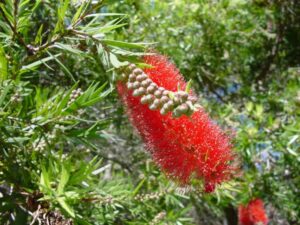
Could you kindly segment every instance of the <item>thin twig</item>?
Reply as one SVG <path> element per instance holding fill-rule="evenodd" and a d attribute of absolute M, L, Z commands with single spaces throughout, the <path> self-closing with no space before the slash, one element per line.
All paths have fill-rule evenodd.
<path fill-rule="evenodd" d="M 90 14 L 93 11 L 99 8 L 103 4 L 103 0 L 95 5 L 89 10 L 85 13 L 84 13 L 72 24 L 67 28 L 66 32 L 59 34 L 54 38 L 50 41 L 38 47 L 34 47 L 33 50 L 34 50 L 34 54 L 38 54 L 37 53 L 46 49 L 50 47 L 60 40 L 61 39 L 65 37 L 70 34 L 70 31 L 74 31 L 74 28 L 84 20 L 86 16 Z"/>
<path fill-rule="evenodd" d="M 21 44 L 25 47 L 28 54 L 29 55 L 31 55 L 33 53 L 33 49 L 31 45 L 27 45 L 21 35 L 18 33 L 17 28 L 17 22 L 15 17 L 14 20 L 14 25 L 12 24 L 11 23 L 7 17 L 6 16 L 2 8 L 0 6 L 0 12 L 3 18 L 10 28 L 12 30 L 13 34 L 13 38 L 15 38 L 16 37 Z M 17 13 L 17 10 L 14 10 L 14 13 Z"/>

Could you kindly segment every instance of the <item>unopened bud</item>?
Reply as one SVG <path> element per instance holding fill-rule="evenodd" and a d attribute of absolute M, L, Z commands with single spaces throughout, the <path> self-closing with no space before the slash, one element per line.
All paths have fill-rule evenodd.
<path fill-rule="evenodd" d="M 162 92 L 165 91 L 165 88 L 161 87 L 159 87 L 158 90 Z"/>
<path fill-rule="evenodd" d="M 186 101 L 187 100 L 189 96 L 187 92 L 182 91 L 178 91 L 178 96 L 184 101 Z"/>
<path fill-rule="evenodd" d="M 170 109 L 169 109 L 165 107 L 163 107 L 160 111 L 161 114 L 164 115 L 166 115 L 169 111 L 170 113 Z"/>
<path fill-rule="evenodd" d="M 175 117 L 179 117 L 184 114 L 188 113 L 189 109 L 189 106 L 187 104 L 183 104 L 179 106 L 173 111 L 173 116 Z"/>
<path fill-rule="evenodd" d="M 129 82 L 127 84 L 127 88 L 131 90 L 134 89 L 133 83 Z"/>
<path fill-rule="evenodd" d="M 162 96 L 160 100 L 161 103 L 164 104 L 168 102 L 169 100 L 170 99 L 166 96 Z"/>
<path fill-rule="evenodd" d="M 162 94 L 162 91 L 160 90 L 156 90 L 154 93 L 155 97 L 160 98 L 161 98 Z"/>
<path fill-rule="evenodd" d="M 155 85 L 151 84 L 147 89 L 147 93 L 151 94 L 154 93 L 157 88 Z"/>
<path fill-rule="evenodd" d="M 136 76 L 137 75 L 143 74 L 143 71 L 141 69 L 137 68 L 133 70 L 133 72 Z"/>
<path fill-rule="evenodd" d="M 127 78 L 127 74 L 126 73 L 122 73 L 121 75 L 121 79 L 124 80 L 128 79 Z"/>
<path fill-rule="evenodd" d="M 159 109 L 160 105 L 160 103 L 159 99 L 155 99 L 153 103 L 151 104 L 149 108 L 152 110 L 154 110 Z"/>
<path fill-rule="evenodd" d="M 136 65 L 135 64 L 131 64 L 127 67 L 132 71 L 136 68 Z"/>
<path fill-rule="evenodd" d="M 142 81 L 148 78 L 149 77 L 145 74 L 141 74 L 137 76 L 136 79 L 136 80 L 141 82 Z"/>
<path fill-rule="evenodd" d="M 143 104 L 147 104 L 148 103 L 148 99 L 147 96 L 143 96 L 141 99 L 141 103 Z"/>
<path fill-rule="evenodd" d="M 130 74 L 129 77 L 129 81 L 133 82 L 134 81 L 136 80 L 136 75 L 134 74 Z"/>
<path fill-rule="evenodd" d="M 165 105 L 166 108 L 168 109 L 172 109 L 174 106 L 174 102 L 171 100 L 169 100 Z"/>
<path fill-rule="evenodd" d="M 141 95 L 145 94 L 146 91 L 145 88 L 141 87 L 139 88 L 138 89 L 139 93 L 143 94 Z"/>
<path fill-rule="evenodd" d="M 147 96 L 146 94 L 147 101 L 148 103 L 152 103 L 155 99 L 155 97 L 153 95 L 149 94 Z"/>
<path fill-rule="evenodd" d="M 136 89 L 138 89 L 140 86 L 140 82 L 139 81 L 135 81 L 133 84 L 133 88 Z"/>
<path fill-rule="evenodd" d="M 170 91 L 166 90 L 164 90 L 162 94 L 165 96 L 169 96 Z"/>
<path fill-rule="evenodd" d="M 147 78 L 149 79 L 144 80 L 141 82 L 141 86 L 145 87 L 146 88 L 152 83 L 151 79 Z"/>
<path fill-rule="evenodd" d="M 180 99 L 179 98 L 175 96 L 173 99 L 174 104 L 176 105 L 180 104 Z"/>
<path fill-rule="evenodd" d="M 139 96 L 143 94 L 138 90 L 140 89 L 137 89 L 133 91 L 132 95 L 135 96 Z"/>
<path fill-rule="evenodd" d="M 193 96 L 189 96 L 188 99 L 190 101 L 194 104 L 198 101 L 197 97 Z"/>

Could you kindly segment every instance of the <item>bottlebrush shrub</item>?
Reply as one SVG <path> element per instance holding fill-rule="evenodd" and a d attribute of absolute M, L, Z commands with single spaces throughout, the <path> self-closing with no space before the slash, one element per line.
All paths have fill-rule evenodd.
<path fill-rule="evenodd" d="M 260 199 L 253 199 L 245 206 L 243 205 L 239 206 L 239 220 L 241 225 L 267 225 L 268 223 L 268 218 L 265 211 L 263 201 Z"/>
<path fill-rule="evenodd" d="M 164 116 L 157 110 L 150 110 L 147 105 L 143 105 L 140 101 L 140 97 L 133 96 L 132 90 L 130 90 L 122 80 L 117 85 L 118 92 L 126 106 L 129 117 L 132 123 L 137 129 L 143 140 L 147 148 L 152 155 L 156 163 L 171 177 L 183 185 L 190 185 L 193 179 L 202 180 L 204 183 L 206 192 L 212 192 L 216 185 L 230 178 L 235 170 L 231 163 L 234 157 L 229 139 L 221 130 L 208 116 L 203 109 L 199 109 L 190 116 L 184 115 L 178 118 L 172 117 L 171 111 Z M 161 55 L 152 55 L 144 57 L 144 62 L 152 66 L 144 70 L 148 77 L 159 86 L 173 92 L 178 91 L 178 87 L 185 91 L 186 83 L 176 67 L 167 60 L 167 58 Z"/>

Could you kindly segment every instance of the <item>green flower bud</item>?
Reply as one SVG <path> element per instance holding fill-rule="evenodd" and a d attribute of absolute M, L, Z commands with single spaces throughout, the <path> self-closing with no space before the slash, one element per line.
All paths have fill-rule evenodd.
<path fill-rule="evenodd" d="M 134 89 L 133 83 L 129 82 L 127 82 L 127 88 L 131 90 Z"/>
<path fill-rule="evenodd" d="M 141 82 L 142 81 L 148 78 L 149 77 L 145 74 L 141 74 L 137 76 L 136 79 L 136 80 Z"/>
<path fill-rule="evenodd" d="M 165 96 L 169 96 L 170 91 L 166 90 L 164 90 L 162 94 Z"/>
<path fill-rule="evenodd" d="M 182 91 L 178 91 L 178 93 L 177 93 L 179 97 L 180 98 L 184 101 L 186 101 L 187 100 L 189 96 L 187 92 Z"/>
<path fill-rule="evenodd" d="M 157 88 L 154 84 L 153 86 L 153 82 L 147 89 L 147 93 L 151 94 L 155 92 Z"/>
<path fill-rule="evenodd" d="M 175 110 L 179 111 L 181 114 L 184 114 L 188 112 L 189 110 L 189 106 L 188 105 L 184 103 L 184 104 L 179 105 Z"/>
<path fill-rule="evenodd" d="M 152 102 L 156 99 L 155 98 L 153 95 L 149 94 L 146 95 L 147 101 L 149 103 L 154 103 Z"/>
<path fill-rule="evenodd" d="M 165 105 L 165 107 L 169 109 L 173 109 L 174 105 L 174 102 L 171 100 L 169 100 Z"/>
<path fill-rule="evenodd" d="M 168 102 L 169 100 L 170 99 L 166 96 L 162 96 L 160 100 L 161 103 L 164 104 Z"/>
<path fill-rule="evenodd" d="M 137 68 L 133 70 L 133 72 L 136 76 L 137 75 L 143 74 L 143 71 L 141 69 Z"/>
<path fill-rule="evenodd" d="M 165 88 L 161 87 L 159 87 L 158 90 L 162 92 L 165 91 Z"/>
<path fill-rule="evenodd" d="M 155 97 L 160 98 L 162 97 L 162 91 L 160 90 L 156 90 L 154 93 Z"/>
<path fill-rule="evenodd" d="M 157 110 L 159 107 L 159 105 L 154 103 L 152 103 L 149 107 L 150 110 Z"/>
<path fill-rule="evenodd" d="M 133 88 L 136 89 L 138 89 L 140 86 L 140 82 L 139 81 L 135 81 L 133 84 Z"/>
<path fill-rule="evenodd" d="M 139 96 L 143 95 L 143 89 L 142 91 L 139 87 L 139 89 L 134 90 L 132 95 L 135 96 Z"/>
<path fill-rule="evenodd" d="M 146 91 L 145 88 L 141 87 L 139 88 L 138 89 L 139 93 L 141 93 L 141 95 L 145 94 Z"/>
<path fill-rule="evenodd" d="M 141 82 L 141 86 L 145 87 L 146 88 L 152 83 L 151 79 L 147 78 L 149 79 L 144 80 Z"/>
<path fill-rule="evenodd" d="M 133 82 L 134 81 L 136 80 L 136 75 L 134 74 L 130 74 L 129 77 L 129 81 Z"/>
<path fill-rule="evenodd" d="M 169 110 L 164 107 L 160 110 L 160 112 L 162 115 L 166 115 L 170 110 Z"/>
<path fill-rule="evenodd" d="M 126 73 L 122 73 L 121 75 L 121 79 L 124 80 L 128 79 L 127 78 L 127 74 Z"/>
<path fill-rule="evenodd" d="M 135 64 L 131 64 L 127 67 L 131 70 L 129 71 L 133 71 L 136 67 L 136 65 Z"/>
<path fill-rule="evenodd" d="M 180 100 L 176 95 L 173 99 L 174 105 L 179 105 L 180 104 Z"/>
<path fill-rule="evenodd" d="M 175 109 L 172 114 L 173 117 L 176 118 L 180 117 L 182 114 L 179 110 Z"/>
<path fill-rule="evenodd" d="M 193 96 L 189 96 L 188 99 L 190 101 L 194 104 L 198 101 L 197 97 Z"/>
<path fill-rule="evenodd" d="M 141 103 L 143 104 L 147 104 L 148 103 L 148 99 L 147 96 L 143 96 L 141 99 Z"/>

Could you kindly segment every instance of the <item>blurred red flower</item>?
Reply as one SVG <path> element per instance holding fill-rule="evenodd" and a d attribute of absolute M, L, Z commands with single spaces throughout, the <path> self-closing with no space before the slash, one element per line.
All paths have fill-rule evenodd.
<path fill-rule="evenodd" d="M 151 111 L 148 106 L 140 103 L 140 97 L 133 97 L 131 89 L 129 91 L 124 83 L 119 82 L 117 86 L 119 94 L 127 108 L 127 112 L 131 121 L 141 136 L 147 148 L 152 155 L 156 163 L 170 176 L 181 184 L 189 184 L 192 178 L 203 179 L 205 186 L 205 191 L 210 192 L 214 191 L 215 185 L 227 180 L 232 176 L 235 168 L 230 164 L 234 157 L 229 139 L 213 121 L 211 121 L 207 114 L 201 109 L 190 116 L 182 116 L 179 118 L 173 118 L 171 114 L 161 115 L 159 111 Z M 158 85 L 170 91 L 177 91 L 179 86 L 182 91 L 186 88 L 186 83 L 176 67 L 171 63 L 163 55 L 153 55 L 144 57 L 144 62 L 152 66 L 152 68 L 148 68 L 143 71 Z"/>
<path fill-rule="evenodd" d="M 268 223 L 268 218 L 265 211 L 263 201 L 260 199 L 254 199 L 250 201 L 247 206 L 241 205 L 239 207 L 239 220 L 241 225 L 267 225 Z"/>

